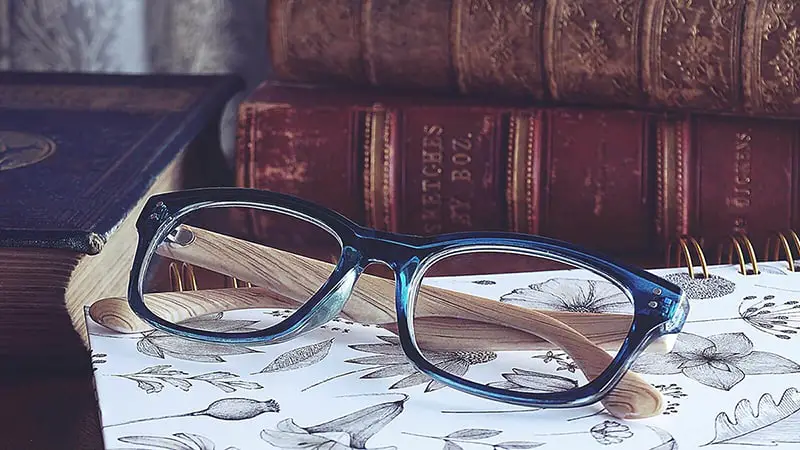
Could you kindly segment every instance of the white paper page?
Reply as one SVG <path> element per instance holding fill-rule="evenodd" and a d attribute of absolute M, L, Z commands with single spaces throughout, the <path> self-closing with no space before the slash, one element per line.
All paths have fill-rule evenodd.
<path fill-rule="evenodd" d="M 785 263 L 762 263 L 762 276 L 741 276 L 735 266 L 714 267 L 710 279 L 689 281 L 686 268 L 653 271 L 686 286 L 692 309 L 675 349 L 670 354 L 647 354 L 634 366 L 644 379 L 662 390 L 669 405 L 660 417 L 626 421 L 607 415 L 600 404 L 574 409 L 533 409 L 485 400 L 434 384 L 415 373 L 389 331 L 338 320 L 291 342 L 268 346 L 232 346 L 191 342 L 161 333 L 150 335 L 118 335 L 96 325 L 87 316 L 106 448 L 113 449 L 261 449 L 278 448 L 313 449 L 382 448 L 413 449 L 604 449 L 752 449 L 756 446 L 800 447 L 800 345 L 796 333 L 800 327 L 800 275 L 788 273 Z M 495 299 L 531 283 L 529 275 L 517 274 L 440 280 L 441 286 Z M 278 320 L 280 312 L 251 311 L 226 314 L 216 320 L 226 328 L 249 325 L 258 320 Z"/>

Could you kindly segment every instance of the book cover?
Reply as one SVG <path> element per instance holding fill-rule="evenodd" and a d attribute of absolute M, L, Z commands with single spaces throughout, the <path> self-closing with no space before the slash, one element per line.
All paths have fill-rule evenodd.
<path fill-rule="evenodd" d="M 157 192 L 179 189 L 216 180 L 206 176 L 215 156 L 221 158 L 218 129 L 223 110 L 235 92 L 243 89 L 243 81 L 232 75 L 128 75 L 118 74 L 1 72 L 0 78 L 0 262 L 0 374 L 26 368 L 65 371 L 88 370 L 87 338 L 82 323 L 82 301 L 90 297 L 124 293 L 137 238 L 133 222 L 145 198 Z"/>
<path fill-rule="evenodd" d="M 169 76 L 18 73 L 0 73 L 0 190 L 4 193 L 0 198 L 0 247 L 32 247 L 65 249 L 88 254 L 99 253 L 109 236 L 153 183 L 156 177 L 209 122 L 209 117 L 221 114 L 221 109 L 231 96 L 243 87 L 241 79 L 234 76 Z"/>

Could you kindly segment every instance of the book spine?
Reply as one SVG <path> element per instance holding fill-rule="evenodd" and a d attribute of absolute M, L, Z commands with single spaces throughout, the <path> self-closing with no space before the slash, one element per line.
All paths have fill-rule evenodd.
<path fill-rule="evenodd" d="M 609 252 L 641 253 L 651 251 L 655 246 L 653 178 L 651 158 L 653 119 L 642 113 L 557 109 L 522 109 L 472 106 L 424 105 L 384 105 L 333 108 L 316 105 L 293 105 L 290 101 L 273 104 L 245 102 L 240 109 L 237 165 L 239 186 L 278 191 L 296 195 L 332 208 L 361 224 L 383 230 L 423 235 L 472 230 L 506 230 L 548 235 Z"/>
<path fill-rule="evenodd" d="M 655 0 L 600 2 L 585 0 L 549 0 L 543 3 L 518 0 L 480 1 L 400 1 L 332 0 L 323 7 L 309 0 L 281 0 L 270 2 L 269 56 L 278 80 L 374 87 L 546 101 L 554 105 L 591 105 L 729 113 L 757 116 L 800 117 L 800 73 L 795 66 L 800 10 L 791 2 L 777 3 L 772 0 L 698 0 L 690 2 Z"/>
<path fill-rule="evenodd" d="M 361 224 L 382 230 L 423 235 L 472 230 L 505 230 L 545 235 L 617 255 L 661 255 L 673 240 L 685 234 L 701 236 L 712 245 L 723 244 L 731 233 L 745 232 L 757 246 L 763 246 L 770 234 L 800 226 L 799 159 L 799 131 L 789 121 L 697 115 L 653 115 L 635 111 L 570 108 L 511 108 L 452 105 L 375 103 L 335 107 L 282 101 L 277 103 L 244 102 L 239 121 L 238 185 L 301 196 L 338 211 Z"/>

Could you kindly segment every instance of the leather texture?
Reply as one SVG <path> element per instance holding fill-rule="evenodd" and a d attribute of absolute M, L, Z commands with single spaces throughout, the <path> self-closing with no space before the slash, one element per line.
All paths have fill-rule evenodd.
<path fill-rule="evenodd" d="M 473 1 L 455 0 L 431 2 L 426 0 L 399 1 L 335 0 L 321 4 L 313 0 L 273 0 L 269 6 L 269 54 L 275 78 L 288 81 L 330 83 L 409 90 L 525 99 L 565 105 L 612 105 L 655 110 L 691 110 L 699 112 L 723 112 L 757 116 L 800 117 L 800 71 L 796 63 L 800 9 L 796 2 L 779 0 L 679 1 L 657 0 L 551 0 L 532 2 L 524 0 Z"/>
<path fill-rule="evenodd" d="M 0 246 L 56 248 L 91 254 L 100 252 L 105 241 L 149 188 L 158 174 L 208 125 L 209 118 L 219 115 L 232 95 L 243 88 L 238 76 L 120 75 L 4 72 L 0 76 L 0 189 L 4 194 L 0 199 Z"/>
<path fill-rule="evenodd" d="M 687 233 L 706 240 L 712 260 L 716 245 L 725 244 L 732 233 L 746 232 L 760 254 L 771 232 L 800 226 L 798 184 L 800 177 L 800 131 L 787 121 L 684 114 L 662 115 L 619 109 L 524 107 L 517 104 L 483 103 L 464 99 L 317 88 L 265 81 L 240 107 L 237 185 L 295 194 L 328 206 L 365 225 L 384 230 L 422 235 L 469 230 L 507 230 L 534 233 L 562 239 L 619 257 L 661 262 L 670 243 Z"/>

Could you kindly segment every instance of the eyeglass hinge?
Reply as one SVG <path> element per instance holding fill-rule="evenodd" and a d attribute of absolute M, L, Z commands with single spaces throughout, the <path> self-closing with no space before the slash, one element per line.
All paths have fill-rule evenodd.
<path fill-rule="evenodd" d="M 171 215 L 167 207 L 164 203 L 160 201 L 154 205 L 148 218 L 150 226 L 154 226 L 157 227 L 158 225 L 171 218 Z"/>

